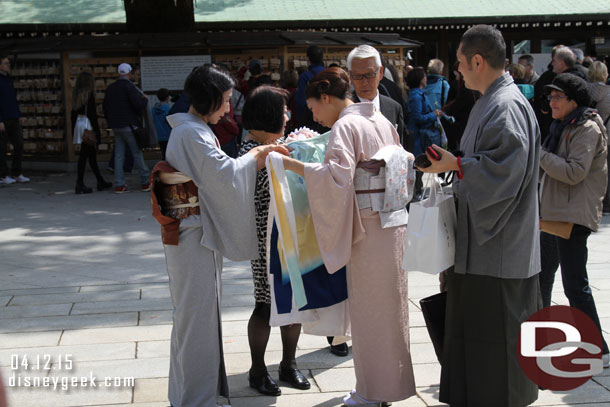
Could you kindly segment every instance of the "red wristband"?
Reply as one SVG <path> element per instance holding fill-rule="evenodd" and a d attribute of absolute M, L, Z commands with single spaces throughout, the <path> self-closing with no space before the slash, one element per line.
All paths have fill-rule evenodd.
<path fill-rule="evenodd" d="M 461 165 L 461 156 L 458 156 L 457 159 L 458 171 L 456 172 L 459 180 L 461 180 L 463 177 L 463 171 Z"/>

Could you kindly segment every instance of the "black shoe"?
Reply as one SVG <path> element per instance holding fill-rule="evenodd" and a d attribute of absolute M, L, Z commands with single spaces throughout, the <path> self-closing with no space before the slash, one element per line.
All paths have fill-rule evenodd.
<path fill-rule="evenodd" d="M 341 343 L 343 344 L 335 345 L 330 344 L 330 352 L 337 356 L 344 357 L 348 355 L 348 347 L 347 343 Z"/>
<path fill-rule="evenodd" d="M 88 187 L 83 184 L 77 184 L 75 188 L 75 194 L 87 194 L 92 192 L 92 189 Z"/>
<path fill-rule="evenodd" d="M 101 181 L 98 181 L 97 186 L 97 190 L 100 191 L 102 191 L 111 188 L 113 184 L 102 179 Z"/>
<path fill-rule="evenodd" d="M 273 396 L 281 396 L 281 390 L 277 384 L 267 372 L 264 376 L 257 377 L 253 377 L 249 372 L 248 378 L 250 387 L 256 389 L 260 393 L 264 395 Z"/>
<path fill-rule="evenodd" d="M 279 380 L 290 383 L 292 387 L 301 390 L 307 390 L 311 387 L 310 383 L 304 375 L 300 371 L 298 368 L 283 368 L 280 364 L 279 375 Z"/>

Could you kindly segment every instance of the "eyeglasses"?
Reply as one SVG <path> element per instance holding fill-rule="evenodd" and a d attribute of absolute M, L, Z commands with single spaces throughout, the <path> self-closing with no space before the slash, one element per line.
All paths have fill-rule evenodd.
<path fill-rule="evenodd" d="M 368 73 L 364 74 L 354 74 L 350 73 L 350 78 L 353 80 L 358 81 L 366 79 L 372 79 L 376 77 L 379 71 L 379 68 L 373 72 Z"/>
<path fill-rule="evenodd" d="M 554 101 L 558 101 L 567 97 L 567 95 L 554 95 L 552 96 L 550 95 L 546 97 L 549 102 Z"/>

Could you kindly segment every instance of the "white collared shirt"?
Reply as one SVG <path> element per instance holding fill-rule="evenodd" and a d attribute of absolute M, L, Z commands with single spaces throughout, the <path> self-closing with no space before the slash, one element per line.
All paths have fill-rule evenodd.
<path fill-rule="evenodd" d="M 378 91 L 375 98 L 371 101 L 372 100 L 368 100 L 359 96 L 358 96 L 361 102 L 372 102 L 374 105 L 375 109 L 377 112 L 381 112 L 380 105 L 380 95 L 379 91 Z"/>

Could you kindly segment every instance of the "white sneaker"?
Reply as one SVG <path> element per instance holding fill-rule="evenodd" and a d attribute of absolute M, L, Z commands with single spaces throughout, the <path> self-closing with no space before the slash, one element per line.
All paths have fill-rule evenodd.
<path fill-rule="evenodd" d="M 25 183 L 30 182 L 30 179 L 26 177 L 22 174 L 21 174 L 15 178 L 16 182 L 21 183 Z"/>
<path fill-rule="evenodd" d="M 602 355 L 602 360 L 603 368 L 609 368 L 610 366 L 610 353 L 608 353 Z"/>
<path fill-rule="evenodd" d="M 7 176 L 3 178 L 0 178 L 0 184 L 11 184 L 16 182 L 17 181 L 13 178 L 9 176 Z"/>

